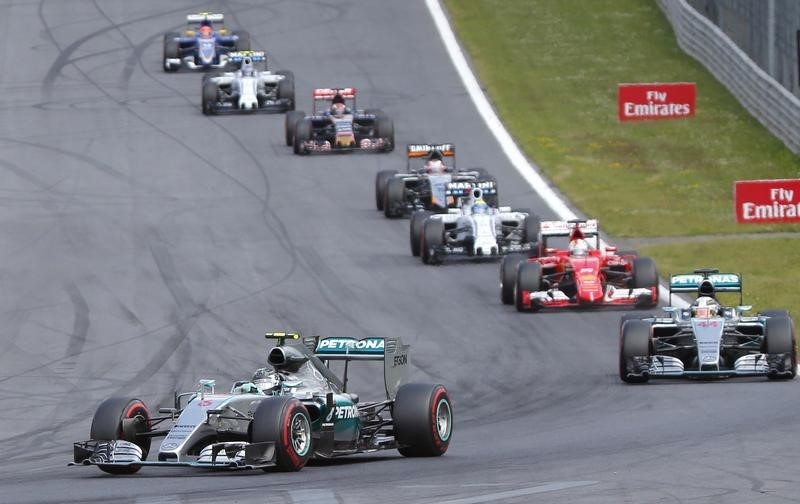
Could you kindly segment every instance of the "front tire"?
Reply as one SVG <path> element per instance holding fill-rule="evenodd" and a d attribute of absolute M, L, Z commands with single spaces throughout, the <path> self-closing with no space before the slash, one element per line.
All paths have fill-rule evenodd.
<path fill-rule="evenodd" d="M 410 219 L 410 244 L 412 255 L 419 258 L 421 251 L 422 237 L 424 229 L 424 225 L 429 216 L 433 215 L 433 212 L 425 210 L 413 212 Z"/>
<path fill-rule="evenodd" d="M 232 34 L 239 37 L 235 42 L 234 45 L 236 51 L 247 51 L 251 50 L 251 38 L 249 32 L 242 30 L 233 32 Z"/>
<path fill-rule="evenodd" d="M 401 217 L 405 210 L 405 181 L 400 178 L 390 178 L 387 182 L 384 197 L 384 213 L 387 218 L 394 218 Z"/>
<path fill-rule="evenodd" d="M 538 311 L 538 306 L 534 303 L 525 303 L 525 292 L 529 293 L 540 290 L 542 275 L 541 265 L 537 262 L 524 262 L 519 264 L 516 274 L 516 280 L 514 292 L 517 311 Z"/>
<path fill-rule="evenodd" d="M 382 211 L 384 210 L 384 201 L 387 185 L 389 180 L 392 179 L 397 172 L 397 170 L 381 170 L 376 174 L 375 185 L 375 193 L 377 210 Z"/>
<path fill-rule="evenodd" d="M 447 391 L 443 385 L 412 383 L 403 385 L 398 389 L 392 409 L 392 417 L 395 439 L 400 446 L 398 450 L 404 457 L 428 457 L 441 456 L 447 451 L 452 434 L 453 422 L 452 405 Z"/>
<path fill-rule="evenodd" d="M 443 246 L 445 242 L 444 235 L 444 224 L 441 219 L 437 219 L 427 218 L 423 226 L 422 241 L 420 246 L 421 250 L 421 258 L 424 263 L 430 265 L 439 264 L 443 262 L 436 251 L 437 248 Z"/>
<path fill-rule="evenodd" d="M 212 115 L 215 113 L 215 109 L 214 105 L 218 98 L 218 88 L 215 82 L 209 81 L 205 81 L 202 86 L 202 111 L 204 115 Z"/>
<path fill-rule="evenodd" d="M 179 33 L 171 32 L 164 35 L 163 44 L 163 67 L 166 72 L 175 72 L 179 69 L 180 65 L 176 67 L 167 64 L 167 59 L 173 59 L 180 58 L 180 51 L 178 42 L 174 39 L 180 36 Z"/>
<path fill-rule="evenodd" d="M 768 374 L 768 378 L 773 379 L 793 379 L 796 375 L 797 367 L 796 344 L 794 326 L 792 320 L 788 317 L 775 316 L 766 320 L 764 332 L 764 353 L 768 355 L 768 360 L 775 359 L 779 359 L 778 355 L 783 355 L 783 362 L 776 362 L 778 373 L 772 373 Z"/>
<path fill-rule="evenodd" d="M 502 303 L 506 305 L 514 304 L 514 288 L 516 277 L 517 266 L 526 260 L 526 256 L 522 254 L 510 254 L 503 257 L 501 264 L 500 276 L 501 298 Z"/>
<path fill-rule="evenodd" d="M 283 396 L 263 399 L 256 408 L 251 425 L 251 439 L 252 443 L 267 442 L 275 442 L 276 465 L 279 470 L 286 471 L 298 471 L 304 467 L 313 454 L 311 422 L 310 416 L 304 405 L 296 398 Z"/>
<path fill-rule="evenodd" d="M 621 380 L 627 383 L 646 383 L 649 379 L 649 374 L 629 376 L 631 370 L 632 362 L 633 357 L 650 357 L 651 323 L 644 320 L 628 320 L 623 322 L 620 339 L 619 362 L 619 375 Z"/>
<path fill-rule="evenodd" d="M 384 139 L 390 144 L 387 148 L 383 149 L 385 153 L 394 150 L 395 137 L 393 120 L 385 115 L 378 115 L 376 118 L 376 137 Z"/>
<path fill-rule="evenodd" d="M 311 140 L 312 126 L 312 122 L 308 119 L 301 119 L 296 125 L 294 142 L 293 142 L 295 154 L 300 155 L 308 154 L 308 151 L 305 146 L 305 142 Z"/>
<path fill-rule="evenodd" d="M 287 146 L 293 146 L 296 132 L 297 124 L 305 118 L 305 113 L 301 111 L 296 111 L 294 110 L 287 113 L 285 117 L 285 141 Z"/>
<path fill-rule="evenodd" d="M 151 438 L 138 438 L 136 434 L 148 431 L 150 414 L 144 402 L 136 398 L 116 397 L 107 399 L 99 406 L 94 415 L 90 430 L 90 439 L 103 441 L 122 440 L 136 444 L 142 451 L 142 460 L 146 460 L 151 444 Z M 140 466 L 128 466 L 98 465 L 99 469 L 110 474 L 132 474 L 139 471 Z"/>

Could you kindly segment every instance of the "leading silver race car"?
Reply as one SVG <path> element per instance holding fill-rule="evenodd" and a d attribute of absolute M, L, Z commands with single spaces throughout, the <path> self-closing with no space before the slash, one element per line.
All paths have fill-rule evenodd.
<path fill-rule="evenodd" d="M 698 297 L 689 308 L 664 307 L 665 314 L 643 316 L 630 314 L 622 317 L 620 330 L 619 373 L 621 380 L 630 383 L 641 383 L 653 378 L 718 378 L 744 376 L 766 376 L 771 379 L 793 379 L 797 368 L 794 324 L 787 310 L 766 310 L 754 316 L 742 315 L 752 307 L 741 305 L 741 276 L 733 273 L 720 273 L 715 269 L 697 269 L 691 274 L 673 275 L 670 280 L 670 297 L 673 292 L 698 292 Z M 734 307 L 722 306 L 716 299 L 717 292 L 739 292 L 740 304 Z"/>
<path fill-rule="evenodd" d="M 483 257 L 494 258 L 513 252 L 528 252 L 534 249 L 539 227 L 539 218 L 527 211 L 513 210 L 509 207 L 492 208 L 483 199 L 483 194 L 481 188 L 473 188 L 469 197 L 462 199 L 460 208 L 449 209 L 447 214 L 434 214 L 428 211 L 419 211 L 412 214 L 410 224 L 410 239 L 411 251 L 414 256 L 420 255 L 424 264 L 440 264 L 445 256 L 458 255 L 479 258 Z"/>
<path fill-rule="evenodd" d="M 294 77 L 291 71 L 279 71 L 273 72 L 266 70 L 266 56 L 264 51 L 242 51 L 229 53 L 229 63 L 239 65 L 239 69 L 233 72 L 207 74 L 203 77 L 202 94 L 202 110 L 205 115 L 224 113 L 258 112 L 284 112 L 294 110 L 295 100 Z"/>
<path fill-rule="evenodd" d="M 153 415 L 142 400 L 134 398 L 110 398 L 98 407 L 91 425 L 90 441 L 74 442 L 74 465 L 95 465 L 110 474 L 131 474 L 146 466 L 186 466 L 213 469 L 251 469 L 275 466 L 280 470 L 297 471 L 312 457 L 325 458 L 396 448 L 403 456 L 439 456 L 447 452 L 452 432 L 452 408 L 447 390 L 441 385 L 404 382 L 409 365 L 408 348 L 399 338 L 303 338 L 301 344 L 284 344 L 285 340 L 301 340 L 298 333 L 268 333 L 266 337 L 278 339 L 278 344 L 268 352 L 268 367 L 257 370 L 251 380 L 236 382 L 229 393 L 216 393 L 214 380 L 201 380 L 197 391 L 175 395 L 174 406 L 159 409 L 160 416 Z M 374 402 L 362 401 L 347 389 L 347 362 L 357 360 L 378 360 L 384 363 L 385 399 Z M 330 361 L 345 361 L 343 379 L 339 379 L 329 368 Z M 155 456 L 148 459 L 152 438 L 163 438 Z"/>

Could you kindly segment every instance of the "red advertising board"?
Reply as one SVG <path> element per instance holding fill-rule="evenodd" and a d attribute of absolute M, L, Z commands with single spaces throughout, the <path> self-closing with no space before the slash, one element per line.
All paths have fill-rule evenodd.
<path fill-rule="evenodd" d="M 696 83 L 642 83 L 638 84 L 618 84 L 618 116 L 620 121 L 656 119 L 667 119 L 691 117 L 695 115 L 696 90 Z"/>
<path fill-rule="evenodd" d="M 761 180 L 739 181 L 735 182 L 734 191 L 735 210 L 738 223 L 785 223 L 800 222 L 800 179 L 777 179 L 775 180 Z"/>

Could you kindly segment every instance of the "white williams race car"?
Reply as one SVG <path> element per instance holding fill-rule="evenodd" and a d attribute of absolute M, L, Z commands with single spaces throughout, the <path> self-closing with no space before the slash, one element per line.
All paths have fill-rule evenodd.
<path fill-rule="evenodd" d="M 206 74 L 203 79 L 202 94 L 202 109 L 204 114 L 236 113 L 257 111 L 264 112 L 284 112 L 294 110 L 295 99 L 293 74 L 289 71 L 270 72 L 266 70 L 266 57 L 264 51 L 241 51 L 229 53 L 228 58 L 229 63 L 239 65 L 239 70 L 232 72 Z M 259 70 L 258 65 L 264 68 Z"/>
<path fill-rule="evenodd" d="M 514 252 L 526 252 L 534 249 L 539 226 L 539 219 L 527 211 L 513 210 L 509 207 L 492 208 L 484 202 L 481 188 L 474 188 L 471 195 L 460 208 L 450 209 L 447 214 L 433 214 L 427 211 L 414 212 L 411 218 L 410 242 L 413 256 L 420 255 L 425 264 L 440 264 L 445 256 L 454 255 L 497 258 L 502 255 Z"/>

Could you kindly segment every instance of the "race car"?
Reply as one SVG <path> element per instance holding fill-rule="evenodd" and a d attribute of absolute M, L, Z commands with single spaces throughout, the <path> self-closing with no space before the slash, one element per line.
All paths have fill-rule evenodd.
<path fill-rule="evenodd" d="M 518 255 L 505 257 L 500 268 L 501 299 L 504 304 L 515 304 L 518 311 L 535 311 L 544 308 L 619 306 L 652 307 L 658 303 L 658 273 L 654 262 L 650 258 L 640 257 L 634 252 L 618 252 L 617 247 L 610 246 L 600 247 L 598 220 L 575 219 L 568 221 L 542 221 L 538 233 L 537 248 L 532 258 Z M 555 248 L 549 241 L 569 237 L 568 247 L 561 249 Z"/>
<path fill-rule="evenodd" d="M 719 269 L 703 268 L 688 274 L 673 275 L 670 279 L 670 298 L 674 292 L 696 292 L 698 297 L 688 308 L 664 307 L 661 315 L 634 316 L 630 314 L 622 318 L 620 326 L 619 376 L 626 383 L 643 383 L 652 378 L 714 378 L 764 376 L 770 379 L 792 379 L 796 374 L 797 367 L 795 326 L 787 310 L 766 310 L 754 316 L 744 316 L 753 307 L 743 305 L 741 275 L 730 273 L 719 273 Z M 739 292 L 739 306 L 722 306 L 717 299 L 717 292 Z"/>
<path fill-rule="evenodd" d="M 378 109 L 361 110 L 356 108 L 356 88 L 322 88 L 313 90 L 313 110 L 311 116 L 300 111 L 288 112 L 285 121 L 285 136 L 286 144 L 292 146 L 295 154 L 301 155 L 313 153 L 345 152 L 352 151 L 377 152 L 388 152 L 394 149 L 394 125 L 391 119 Z"/>
<path fill-rule="evenodd" d="M 405 173 L 400 173 L 396 170 L 382 170 L 377 173 L 375 186 L 376 204 L 378 210 L 383 210 L 386 217 L 390 218 L 403 216 L 419 210 L 427 210 L 437 213 L 447 212 L 448 208 L 458 208 L 460 198 L 469 196 L 472 189 L 477 187 L 481 188 L 485 201 L 492 207 L 498 207 L 497 180 L 481 168 L 462 170 L 457 169 L 455 159 L 455 147 L 453 143 L 426 144 L 408 144 L 407 149 L 407 167 Z"/>
<path fill-rule="evenodd" d="M 413 256 L 420 256 L 424 264 L 440 264 L 445 257 L 454 255 L 475 258 L 496 258 L 512 252 L 530 252 L 535 246 L 536 232 L 539 220 L 533 215 L 506 207 L 492 208 L 483 200 L 482 189 L 473 188 L 470 196 L 460 208 L 451 209 L 445 214 L 436 214 L 426 211 L 414 212 L 410 224 L 410 243 Z"/>
<path fill-rule="evenodd" d="M 409 347 L 398 338 L 302 337 L 297 333 L 266 333 L 278 343 L 268 351 L 267 366 L 257 370 L 251 379 L 235 382 L 229 393 L 215 392 L 215 380 L 200 379 L 198 390 L 175 395 L 174 404 L 153 414 L 142 400 L 128 397 L 109 398 L 100 404 L 92 421 L 89 440 L 74 443 L 73 465 L 93 465 L 110 474 L 132 474 L 147 466 L 185 466 L 212 469 L 265 469 L 273 466 L 286 471 L 299 471 L 312 457 L 324 459 L 359 453 L 396 449 L 405 457 L 441 456 L 447 451 L 452 436 L 453 414 L 448 391 L 440 384 L 406 383 Z M 347 389 L 347 373 L 349 361 L 382 360 L 386 398 L 379 401 L 362 401 Z M 345 361 L 341 380 L 332 370 L 331 362 Z M 156 453 L 149 457 L 153 438 L 163 438 Z"/>
<path fill-rule="evenodd" d="M 202 88 L 202 111 L 207 115 L 225 113 L 260 112 L 284 112 L 294 109 L 294 77 L 291 71 L 281 71 L 273 72 L 266 70 L 266 56 L 264 51 L 243 51 L 228 53 L 229 63 L 238 65 L 239 69 L 233 72 L 204 74 Z"/>
<path fill-rule="evenodd" d="M 234 31 L 229 35 L 227 29 L 221 24 L 225 21 L 223 14 L 204 12 L 186 16 L 187 26 L 183 33 L 171 32 L 165 34 L 163 38 L 163 67 L 166 72 L 174 72 L 181 69 L 198 70 L 221 69 L 227 67 L 229 52 L 250 50 L 250 37 L 247 31 Z"/>

